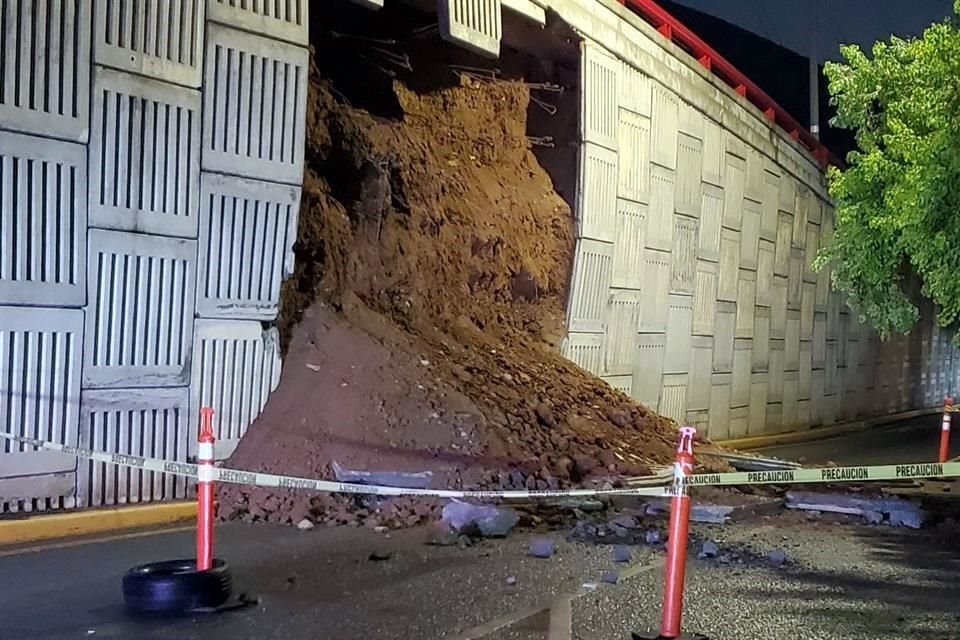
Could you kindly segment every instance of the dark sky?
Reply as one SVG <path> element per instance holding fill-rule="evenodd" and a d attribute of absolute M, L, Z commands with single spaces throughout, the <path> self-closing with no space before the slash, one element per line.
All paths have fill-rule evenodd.
<path fill-rule="evenodd" d="M 877 39 L 887 39 L 892 33 L 904 37 L 919 35 L 926 26 L 951 14 L 954 0 L 676 0 L 681 3 L 724 19 L 792 49 L 806 56 L 810 54 L 813 45 L 811 34 L 817 32 L 817 56 L 819 61 L 839 59 L 839 44 L 844 43 L 858 43 L 868 49 Z"/>

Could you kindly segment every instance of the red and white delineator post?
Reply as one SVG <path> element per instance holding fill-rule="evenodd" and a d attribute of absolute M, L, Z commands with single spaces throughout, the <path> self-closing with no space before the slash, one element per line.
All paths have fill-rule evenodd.
<path fill-rule="evenodd" d="M 633 634 L 633 640 L 708 640 L 705 636 L 680 633 L 683 605 L 683 597 L 691 505 L 687 482 L 693 472 L 695 461 L 693 451 L 693 444 L 697 429 L 682 426 L 679 430 L 679 441 L 675 460 L 672 490 L 673 495 L 670 513 L 661 626 L 658 634 Z"/>
<path fill-rule="evenodd" d="M 949 396 L 945 398 L 945 402 L 941 425 L 938 459 L 938 463 L 946 463 L 949 457 L 950 443 L 951 419 L 951 414 L 953 411 L 953 399 Z"/>
<path fill-rule="evenodd" d="M 214 494 L 214 446 L 215 438 L 212 427 L 213 408 L 203 407 L 200 411 L 200 423 L 198 435 L 197 532 L 196 541 L 196 562 L 198 571 L 211 570 L 213 563 Z"/>

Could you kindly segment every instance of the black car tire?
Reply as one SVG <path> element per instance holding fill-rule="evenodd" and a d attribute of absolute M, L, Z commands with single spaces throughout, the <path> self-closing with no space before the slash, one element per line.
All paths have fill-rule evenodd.
<path fill-rule="evenodd" d="M 124 602 L 129 612 L 145 614 L 171 614 L 220 607 L 229 599 L 232 591 L 232 578 L 230 569 L 225 561 L 215 558 L 211 570 L 197 571 L 195 559 L 157 562 L 133 567 L 124 576 L 122 586 Z"/>

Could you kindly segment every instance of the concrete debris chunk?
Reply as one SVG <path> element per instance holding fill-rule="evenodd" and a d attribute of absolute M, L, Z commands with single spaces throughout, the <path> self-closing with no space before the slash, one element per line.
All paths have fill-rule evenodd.
<path fill-rule="evenodd" d="M 707 541 L 702 544 L 701 549 L 698 555 L 698 559 L 709 559 L 716 558 L 719 554 L 719 547 L 714 541 Z"/>
<path fill-rule="evenodd" d="M 546 539 L 536 539 L 531 544 L 529 548 L 528 554 L 533 557 L 543 559 L 550 558 L 556 553 L 556 546 L 553 541 Z"/>
<path fill-rule="evenodd" d="M 308 519 L 304 518 L 297 524 L 297 528 L 302 531 L 310 530 L 314 528 L 314 523 Z"/>
<path fill-rule="evenodd" d="M 645 540 L 646 544 L 651 545 L 655 545 L 660 543 L 662 538 L 659 530 L 648 530 L 645 534 Z"/>
<path fill-rule="evenodd" d="M 504 537 L 515 527 L 519 520 L 519 516 L 515 510 L 509 508 L 490 505 L 478 505 L 454 500 L 443 506 L 441 520 L 454 532 L 461 535 L 474 535 L 482 537 Z"/>
<path fill-rule="evenodd" d="M 786 564 L 787 558 L 785 551 L 781 549 L 775 549 L 767 554 L 767 560 L 774 568 L 782 568 Z"/>
<path fill-rule="evenodd" d="M 625 545 L 616 545 L 613 550 L 613 561 L 617 563 L 629 563 L 632 558 L 632 552 L 630 548 Z"/>
<path fill-rule="evenodd" d="M 430 486 L 433 474 L 429 471 L 417 472 L 383 471 L 366 471 L 345 469 L 334 460 L 331 465 L 334 475 L 339 482 L 392 487 L 425 489 Z"/>
<path fill-rule="evenodd" d="M 602 582 L 610 584 L 618 584 L 620 577 L 618 572 L 614 571 L 607 571 L 603 573 L 601 578 Z"/>
<path fill-rule="evenodd" d="M 877 524 L 885 522 L 892 526 L 918 529 L 922 526 L 927 514 L 917 503 L 894 497 L 863 497 L 837 493 L 827 493 L 791 491 L 786 494 L 786 507 L 792 509 L 835 513 L 860 516 L 870 523 Z"/>

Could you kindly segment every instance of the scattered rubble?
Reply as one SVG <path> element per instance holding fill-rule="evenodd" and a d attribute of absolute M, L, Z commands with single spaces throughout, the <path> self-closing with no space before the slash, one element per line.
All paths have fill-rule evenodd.
<path fill-rule="evenodd" d="M 429 471 L 417 472 L 387 471 L 364 471 L 343 469 L 334 459 L 331 464 L 331 469 L 338 482 L 368 485 L 386 486 L 408 488 L 425 489 L 429 487 L 433 477 L 433 473 Z"/>
<path fill-rule="evenodd" d="M 921 528 L 927 516 L 926 512 L 916 503 L 896 497 L 876 497 L 856 496 L 845 494 L 790 491 L 786 495 L 786 507 L 792 509 L 843 514 L 863 517 L 868 524 L 888 524 L 895 527 Z"/>
<path fill-rule="evenodd" d="M 475 535 L 479 537 L 504 537 L 519 523 L 519 516 L 515 510 L 511 508 L 491 505 L 477 505 L 456 500 L 452 500 L 442 508 L 442 522 L 452 531 L 460 535 Z"/>

